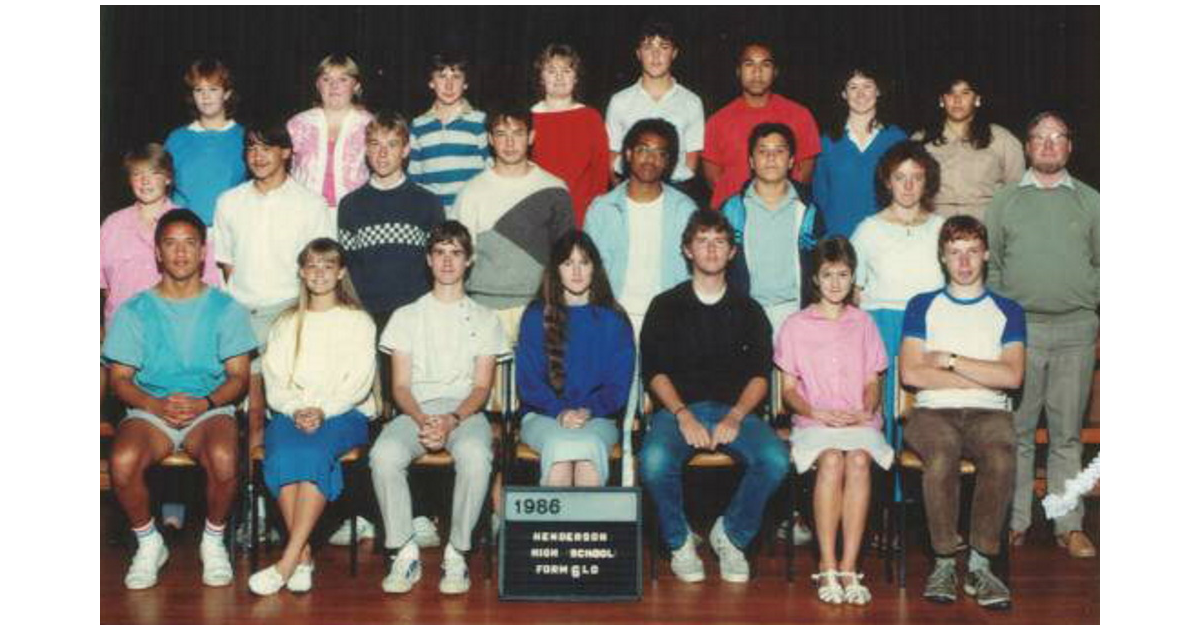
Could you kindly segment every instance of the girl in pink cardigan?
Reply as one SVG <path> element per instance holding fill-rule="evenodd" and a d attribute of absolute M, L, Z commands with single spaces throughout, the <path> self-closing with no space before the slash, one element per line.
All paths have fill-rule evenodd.
<path fill-rule="evenodd" d="M 344 55 L 328 55 L 316 67 L 316 88 L 319 95 L 319 105 L 296 115 L 289 120 L 287 126 L 293 145 L 291 176 L 306 187 L 324 197 L 335 219 L 337 205 L 341 198 L 367 181 L 369 173 L 365 160 L 365 128 L 373 117 L 359 103 L 362 91 L 359 67 L 353 59 Z"/>

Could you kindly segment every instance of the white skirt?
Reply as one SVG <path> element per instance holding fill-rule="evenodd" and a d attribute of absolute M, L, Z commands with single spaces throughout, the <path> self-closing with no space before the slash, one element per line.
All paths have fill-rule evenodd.
<path fill-rule="evenodd" d="M 809 470 L 823 451 L 833 449 L 846 451 L 861 450 L 868 452 L 876 463 L 883 469 L 891 468 L 895 453 L 880 430 L 870 427 L 853 427 L 839 428 L 824 426 L 800 428 L 793 427 L 791 435 L 792 441 L 792 458 L 799 474 L 803 474 Z"/>

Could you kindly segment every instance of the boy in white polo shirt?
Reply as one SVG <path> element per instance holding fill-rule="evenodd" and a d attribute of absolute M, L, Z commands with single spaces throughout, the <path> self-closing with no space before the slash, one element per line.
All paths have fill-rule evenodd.
<path fill-rule="evenodd" d="M 224 273 L 229 293 L 251 313 L 251 324 L 259 345 L 259 356 L 263 353 L 271 324 L 276 317 L 299 298 L 300 285 L 296 275 L 296 259 L 301 250 L 317 237 L 335 237 L 335 229 L 324 199 L 290 178 L 287 169 L 292 153 L 291 139 L 285 127 L 278 125 L 250 126 L 246 133 L 244 157 L 252 176 L 250 180 L 223 193 L 218 199 L 214 222 L 215 258 Z M 265 414 L 265 398 L 259 358 L 253 360 L 249 395 L 250 449 L 262 443 Z"/>
<path fill-rule="evenodd" d="M 384 592 L 405 593 L 421 578 L 422 569 L 412 523 L 412 503 L 406 470 L 412 461 L 429 452 L 448 450 L 454 458 L 455 474 L 449 542 L 444 552 L 439 590 L 447 594 L 466 593 L 470 584 L 464 553 L 471 548 L 471 535 L 487 494 L 492 461 L 491 430 L 482 411 L 491 393 L 496 356 L 510 351 L 498 315 L 465 295 L 465 276 L 474 259 L 470 234 L 460 222 L 448 221 L 435 227 L 429 236 L 427 262 L 433 275 L 433 290 L 412 303 L 396 310 L 380 338 L 380 349 L 392 357 L 392 393 L 403 414 L 386 424 L 370 453 L 372 477 L 386 532 L 386 547 L 398 550 L 382 583 Z"/>
<path fill-rule="evenodd" d="M 673 160 L 674 168 L 665 179 L 679 186 L 693 179 L 698 167 L 700 153 L 704 148 L 704 116 L 702 100 L 696 94 L 679 83 L 671 73 L 671 68 L 680 50 L 678 39 L 670 23 L 648 22 L 641 29 L 635 53 L 641 65 L 641 73 L 638 81 L 613 95 L 606 110 L 606 123 L 614 172 L 621 173 L 622 140 L 637 121 L 649 118 L 663 118 L 675 127 L 680 142 Z"/>
<path fill-rule="evenodd" d="M 969 542 L 971 549 L 964 591 L 985 608 L 1002 609 L 1012 605 L 1008 587 L 990 571 L 989 556 L 1000 552 L 1000 534 L 1013 491 L 1015 463 L 1015 435 L 1008 391 L 1020 388 L 1024 375 L 1026 330 L 1023 310 L 1017 303 L 992 292 L 984 287 L 984 273 L 988 256 L 987 231 L 982 222 L 966 214 L 948 218 L 939 232 L 939 252 L 949 283 L 942 289 L 912 297 L 905 310 L 899 372 L 905 386 L 918 389 L 917 404 L 905 425 L 905 440 L 920 456 L 924 464 L 922 483 L 927 520 L 936 558 L 923 595 L 934 602 L 953 602 L 957 596 L 956 559 L 960 458 L 971 458 L 976 468 Z"/>

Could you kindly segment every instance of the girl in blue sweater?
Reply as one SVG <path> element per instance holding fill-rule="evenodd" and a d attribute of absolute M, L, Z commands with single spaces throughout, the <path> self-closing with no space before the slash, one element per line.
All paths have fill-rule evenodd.
<path fill-rule="evenodd" d="M 821 141 L 821 151 L 814 170 L 813 183 L 814 200 L 822 211 L 828 236 L 851 236 L 860 221 L 877 212 L 881 207 L 876 198 L 874 184 L 875 169 L 882 156 L 890 147 L 908 138 L 903 130 L 884 121 L 880 111 L 880 99 L 883 95 L 875 71 L 855 69 L 844 75 L 840 86 L 839 100 L 844 102 L 848 112 L 845 116 L 833 117 Z"/>
<path fill-rule="evenodd" d="M 598 252 L 590 237 L 576 229 L 559 238 L 553 246 L 550 261 L 543 274 L 539 298 L 529 305 L 522 316 L 517 354 L 517 384 L 522 406 L 521 440 L 541 453 L 541 484 L 555 486 L 602 486 L 608 478 L 609 452 L 620 436 L 615 419 L 627 400 L 634 368 L 635 348 L 631 324 L 615 299 Z"/>

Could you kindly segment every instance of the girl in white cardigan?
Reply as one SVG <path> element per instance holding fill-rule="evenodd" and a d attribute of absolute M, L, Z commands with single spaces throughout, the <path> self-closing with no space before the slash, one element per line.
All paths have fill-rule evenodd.
<path fill-rule="evenodd" d="M 290 534 L 279 562 L 250 576 L 249 589 L 259 595 L 271 595 L 285 586 L 294 593 L 311 590 L 313 565 L 308 539 L 327 502 L 337 499 L 343 487 L 339 458 L 345 452 L 368 441 L 367 422 L 377 412 L 373 389 L 375 381 L 375 327 L 372 319 L 361 307 L 346 272 L 344 249 L 332 239 L 319 238 L 309 243 L 297 258 L 304 287 L 298 305 L 282 314 L 272 327 L 262 365 L 268 402 L 272 412 L 265 436 L 264 481 L 276 498 Z"/>

